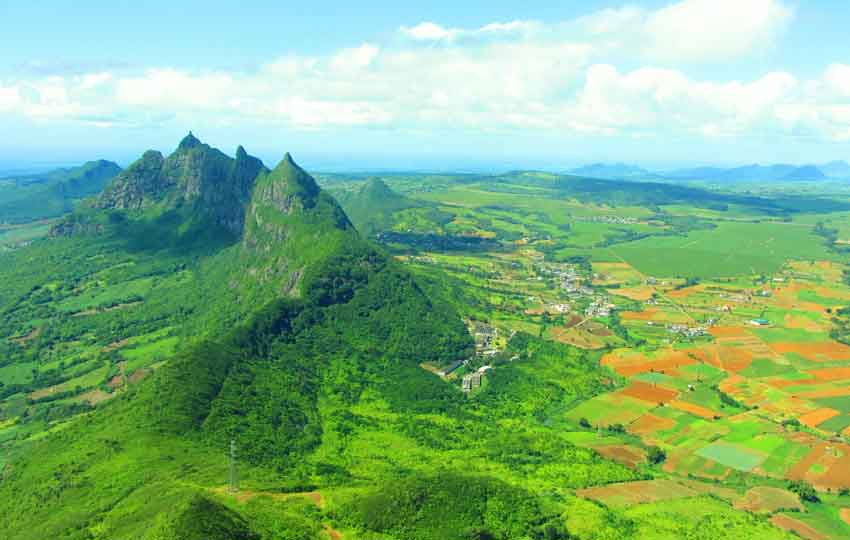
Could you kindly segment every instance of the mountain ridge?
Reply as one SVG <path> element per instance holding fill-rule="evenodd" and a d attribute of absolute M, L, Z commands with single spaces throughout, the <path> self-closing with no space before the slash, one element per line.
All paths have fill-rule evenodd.
<path fill-rule="evenodd" d="M 207 213 L 217 223 L 235 234 L 240 233 L 244 222 L 244 207 L 248 202 L 257 175 L 266 169 L 260 160 L 247 154 L 241 146 L 237 149 L 236 157 L 232 158 L 202 142 L 190 132 L 179 144 L 175 151 L 166 158 L 160 152 L 152 150 L 147 151 L 116 178 L 93 203 L 93 207 L 101 209 L 138 210 L 154 206 L 174 208 L 186 205 L 196 205 Z"/>
<path fill-rule="evenodd" d="M 417 365 L 423 361 L 445 366 L 471 350 L 471 338 L 452 307 L 427 295 L 401 265 L 361 238 L 341 208 L 288 153 L 273 170 L 263 169 L 250 181 L 251 194 L 244 203 L 243 232 L 228 241 L 194 253 L 181 249 L 168 255 L 198 281 L 187 305 L 176 305 L 186 340 L 150 377 L 57 432 L 36 441 L 5 470 L 0 486 L 0 514 L 14 517 L 0 524 L 0 535 L 9 538 L 153 538 L 181 539 L 201 521 L 212 520 L 250 534 L 247 522 L 214 500 L 210 491 L 196 487 L 205 475 L 195 468 L 206 462 L 220 475 L 219 451 L 235 440 L 239 445 L 243 474 L 260 480 L 276 473 L 285 485 L 297 486 L 313 476 L 331 474 L 319 456 L 308 465 L 299 465 L 323 444 L 335 440 L 338 422 L 367 389 L 401 408 L 417 395 L 426 408 L 428 400 L 459 404 L 459 394 Z M 140 226 L 154 259 L 167 235 L 144 232 L 152 221 L 161 233 L 216 218 L 204 204 L 203 190 L 231 177 L 221 175 L 222 168 L 205 166 L 206 160 L 227 164 L 193 136 L 183 140 L 174 155 L 161 159 L 149 152 L 114 183 L 111 191 L 69 221 L 99 224 L 98 234 L 78 237 L 61 235 L 47 242 L 102 249 L 136 250 L 122 237 Z M 76 508 L 74 514 L 62 515 L 54 510 Z M 106 471 L 121 471 L 118 483 Z M 243 149 L 233 162 L 247 159 Z M 62 475 L 73 469 L 70 482 Z"/>
<path fill-rule="evenodd" d="M 103 159 L 86 162 L 78 167 L 55 169 L 42 174 L 16 176 L 0 179 L 13 183 L 13 186 L 0 186 L 0 222 L 15 222 L 19 223 L 57 217 L 72 210 L 79 200 L 99 193 L 122 169 L 116 163 Z"/>

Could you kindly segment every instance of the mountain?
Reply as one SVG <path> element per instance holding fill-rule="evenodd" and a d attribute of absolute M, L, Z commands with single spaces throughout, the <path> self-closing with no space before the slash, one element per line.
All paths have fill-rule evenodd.
<path fill-rule="evenodd" d="M 612 164 L 600 163 L 596 163 L 567 171 L 572 175 L 606 179 L 627 179 L 631 178 L 644 179 L 656 178 L 657 176 L 649 171 L 638 166 L 621 163 Z"/>
<path fill-rule="evenodd" d="M 357 191 L 334 191 L 335 195 L 358 230 L 368 237 L 388 229 L 392 221 L 390 217 L 393 213 L 407 209 L 425 206 L 424 203 L 408 198 L 395 192 L 380 178 L 369 178 Z"/>
<path fill-rule="evenodd" d="M 367 437 L 369 421 L 350 412 L 355 407 L 395 414 L 458 410 L 463 395 L 418 365 L 446 366 L 468 355 L 473 345 L 464 325 L 448 303 L 426 293 L 400 265 L 362 240 L 338 204 L 288 155 L 271 171 L 240 149 L 234 159 L 189 137 L 166 159 L 150 151 L 120 175 L 94 203 L 69 217 L 53 238 L 5 255 L 36 264 L 27 274 L 20 263 L 2 266 L 17 275 L 0 289 L 3 309 L 13 306 L 22 323 L 39 313 L 46 318 L 45 337 L 62 328 L 66 336 L 85 335 L 97 367 L 103 362 L 122 374 L 109 343 L 158 328 L 176 332 L 182 342 L 142 379 L 96 407 L 35 401 L 26 417 L 49 422 L 48 413 L 63 420 L 63 429 L 30 440 L 13 453 L 0 478 L 0 534 L 3 538 L 156 539 L 211 538 L 278 538 L 268 528 L 289 530 L 283 537 L 320 527 L 306 538 L 318 538 L 322 518 L 297 500 L 281 506 L 272 499 L 241 510 L 222 504 L 219 489 L 227 464 L 225 450 L 232 440 L 238 445 L 241 481 L 268 490 L 309 491 L 311 485 L 333 486 L 352 482 L 357 473 L 339 455 L 355 431 Z M 64 315 L 52 303 L 78 298 L 90 275 L 101 276 L 89 286 L 99 287 L 123 271 L 143 296 L 118 297 L 96 316 L 91 310 L 76 318 Z M 9 342 L 8 362 L 24 361 L 50 344 L 40 339 Z M 204 224 L 231 233 L 241 220 L 242 230 L 201 243 L 183 229 Z M 61 286 L 40 303 L 27 300 L 39 278 L 80 285 Z M 3 397 L 39 387 L 37 379 L 29 386 L 0 387 Z M 86 234 L 71 234 L 78 224 L 98 224 Z M 193 237 L 186 245 L 172 243 L 185 235 Z"/>
<path fill-rule="evenodd" d="M 728 170 L 723 168 L 713 167 L 697 167 L 695 168 L 679 169 L 663 173 L 663 177 L 670 179 L 692 180 L 699 179 L 708 180 L 716 178 L 724 174 Z"/>
<path fill-rule="evenodd" d="M 701 167 L 671 171 L 663 174 L 664 178 L 680 180 L 698 180 L 718 182 L 774 181 L 813 181 L 820 180 L 826 177 L 822 171 L 813 165 L 799 166 L 783 164 L 777 164 L 765 166 L 755 164 L 733 168 Z"/>
<path fill-rule="evenodd" d="M 827 177 L 839 179 L 850 179 L 850 165 L 845 161 L 834 161 L 817 166 Z"/>
<path fill-rule="evenodd" d="M 782 177 L 781 178 L 782 180 L 793 181 L 817 181 L 826 179 L 827 177 L 819 168 L 813 165 L 808 165 L 795 168 Z"/>
<path fill-rule="evenodd" d="M 237 150 L 235 159 L 227 156 L 220 151 L 202 143 L 190 132 L 180 143 L 176 151 L 166 158 L 156 151 L 148 151 L 115 179 L 92 206 L 103 209 L 138 210 L 156 206 L 162 209 L 172 209 L 182 207 L 197 207 L 219 225 L 236 234 L 241 231 L 244 223 L 244 210 L 250 196 L 254 180 L 264 167 L 259 159 L 249 156 L 241 146 Z"/>
<path fill-rule="evenodd" d="M 58 169 L 41 174 L 8 177 L 0 180 L 0 222 L 20 223 L 55 217 L 71 211 L 80 199 L 99 193 L 122 169 L 116 164 L 105 160 L 89 161 L 79 167 Z"/>

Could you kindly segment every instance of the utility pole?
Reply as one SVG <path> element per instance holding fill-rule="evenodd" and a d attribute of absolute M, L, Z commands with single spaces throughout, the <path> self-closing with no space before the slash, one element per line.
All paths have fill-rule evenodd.
<path fill-rule="evenodd" d="M 230 457 L 229 480 L 229 490 L 232 494 L 239 491 L 236 467 L 236 444 L 234 439 L 231 439 L 230 444 Z"/>

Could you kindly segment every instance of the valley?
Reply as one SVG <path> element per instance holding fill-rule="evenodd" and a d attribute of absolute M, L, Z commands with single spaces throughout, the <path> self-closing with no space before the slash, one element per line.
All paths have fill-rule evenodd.
<path fill-rule="evenodd" d="M 725 487 L 716 495 L 737 506 L 758 490 L 801 480 L 828 494 L 829 506 L 843 504 L 834 494 L 845 493 L 850 419 L 842 401 L 847 394 L 850 354 L 844 332 L 850 290 L 841 247 L 822 238 L 823 223 L 838 222 L 841 214 L 778 216 L 748 209 L 713 211 L 682 205 L 656 207 L 591 205 L 549 192 L 522 179 L 503 180 L 510 188 L 482 180 L 422 192 L 397 179 L 398 190 L 410 189 L 409 196 L 436 205 L 412 219 L 410 210 L 397 212 L 388 229 L 407 233 L 456 235 L 494 240 L 490 248 L 458 250 L 400 242 L 397 236 L 378 234 L 377 238 L 416 272 L 453 289 L 458 311 L 471 320 L 486 321 L 503 334 L 525 332 L 582 349 L 600 351 L 600 362 L 621 377 L 618 389 L 591 398 L 566 411 L 558 421 L 589 431 L 575 441 L 627 466 L 646 461 L 648 447 L 661 447 L 667 456 L 660 468 L 672 478 L 719 482 Z M 837 509 L 805 503 L 792 516 L 773 509 L 775 523 L 805 523 L 810 537 L 842 537 L 845 525 Z M 651 488 L 639 482 L 618 485 L 618 492 L 587 491 L 593 499 L 616 505 L 625 492 L 640 502 L 694 497 L 693 492 Z M 427 220 L 425 213 L 441 212 L 441 220 Z M 464 367 L 454 377 L 463 378 Z"/>

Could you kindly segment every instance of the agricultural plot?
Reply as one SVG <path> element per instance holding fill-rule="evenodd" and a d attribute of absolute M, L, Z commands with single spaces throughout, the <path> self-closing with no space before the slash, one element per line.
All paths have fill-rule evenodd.
<path fill-rule="evenodd" d="M 683 483 L 671 480 L 650 480 L 615 484 L 576 491 L 579 496 L 598 501 L 610 506 L 619 507 L 624 507 L 647 503 L 694 497 L 699 497 L 700 493 Z"/>
<path fill-rule="evenodd" d="M 724 466 L 738 470 L 747 472 L 752 470 L 766 459 L 766 456 L 762 455 L 745 448 L 726 443 L 718 442 L 707 446 L 699 450 L 697 453 L 701 457 L 712 460 Z"/>
<path fill-rule="evenodd" d="M 808 229 L 775 223 L 736 223 L 720 222 L 714 229 L 691 232 L 687 237 L 653 237 L 614 247 L 615 252 L 643 274 L 659 277 L 723 277 L 744 274 L 772 274 L 778 272 L 788 259 L 831 260 L 835 258 Z"/>
<path fill-rule="evenodd" d="M 797 495 L 784 489 L 765 486 L 761 486 L 750 489 L 741 499 L 735 502 L 735 507 L 746 510 L 751 512 L 771 514 L 782 510 L 791 511 L 805 511 L 805 508 Z"/>

